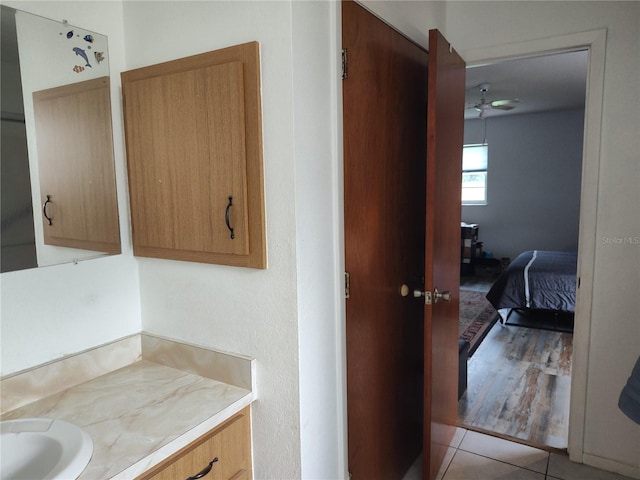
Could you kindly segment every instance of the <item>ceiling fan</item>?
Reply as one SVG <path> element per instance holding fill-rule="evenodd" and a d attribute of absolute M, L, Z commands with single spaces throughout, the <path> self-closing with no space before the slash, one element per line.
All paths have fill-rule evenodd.
<path fill-rule="evenodd" d="M 501 110 L 506 111 L 515 108 L 515 105 L 521 101 L 517 98 L 509 99 L 505 99 L 489 101 L 486 100 L 486 95 L 489 90 L 490 84 L 488 83 L 484 83 L 477 86 L 481 93 L 481 98 L 479 103 L 473 104 L 468 104 L 466 108 L 469 109 L 473 108 L 480 112 L 479 114 L 479 118 L 484 119 L 487 115 L 487 111 L 492 110 Z"/>

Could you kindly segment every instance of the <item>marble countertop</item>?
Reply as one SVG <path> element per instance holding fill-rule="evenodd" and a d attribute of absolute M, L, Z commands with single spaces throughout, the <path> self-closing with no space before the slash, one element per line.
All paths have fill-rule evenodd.
<path fill-rule="evenodd" d="M 65 420 L 84 428 L 94 442 L 93 457 L 78 479 L 132 479 L 171 455 L 250 404 L 254 397 L 251 390 L 235 386 L 146 360 L 141 360 L 15 409 L 2 415 L 3 420 L 27 417 L 47 417 Z"/>

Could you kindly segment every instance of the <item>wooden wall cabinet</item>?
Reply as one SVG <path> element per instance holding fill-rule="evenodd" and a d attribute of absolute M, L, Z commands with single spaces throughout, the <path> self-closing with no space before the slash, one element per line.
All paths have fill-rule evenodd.
<path fill-rule="evenodd" d="M 132 220 L 134 255 L 257 268 L 266 268 L 266 252 L 262 150 L 259 46 L 257 41 L 121 73 Z"/>
<path fill-rule="evenodd" d="M 44 244 L 116 254 L 121 251 L 112 137 L 110 90 L 109 77 L 103 77 L 39 91 L 33 93 L 41 200 L 43 207 Z"/>
<path fill-rule="evenodd" d="M 252 476 L 250 427 L 250 409 L 247 407 L 223 424 L 181 450 L 154 468 L 140 476 L 135 480 L 167 480 L 186 479 L 194 477 L 215 480 L 251 480 Z M 204 472 L 215 458 L 218 458 L 211 466 L 210 471 L 201 477 L 197 475 Z"/>

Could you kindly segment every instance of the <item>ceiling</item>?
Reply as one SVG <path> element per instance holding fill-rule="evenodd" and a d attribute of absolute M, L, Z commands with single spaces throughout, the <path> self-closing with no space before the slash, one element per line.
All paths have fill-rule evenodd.
<path fill-rule="evenodd" d="M 488 83 L 489 89 L 486 95 L 486 102 L 497 100 L 518 98 L 520 102 L 511 111 L 503 111 L 494 109 L 487 111 L 487 117 L 579 108 L 584 108 L 585 100 L 588 59 L 588 52 L 584 50 L 505 61 L 489 65 L 475 66 L 468 67 L 466 71 L 466 105 L 470 106 L 479 103 L 481 95 L 478 85 Z M 477 119 L 480 112 L 473 108 L 466 108 L 465 119 Z"/>

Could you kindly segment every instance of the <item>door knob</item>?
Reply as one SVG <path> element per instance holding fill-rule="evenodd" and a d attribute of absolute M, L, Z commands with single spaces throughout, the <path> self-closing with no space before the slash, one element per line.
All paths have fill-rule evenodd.
<path fill-rule="evenodd" d="M 437 288 L 435 288 L 434 291 L 434 302 L 436 303 L 440 300 L 441 300 L 449 302 L 451 301 L 451 293 L 452 292 L 448 291 L 439 292 Z"/>
<path fill-rule="evenodd" d="M 414 290 L 413 295 L 417 298 L 421 297 L 425 297 L 425 303 L 429 305 L 433 303 L 436 303 L 440 300 L 447 301 L 447 302 L 451 301 L 451 291 L 446 291 L 440 292 L 436 287 L 433 292 L 429 291 L 423 291 L 418 289 Z"/>

